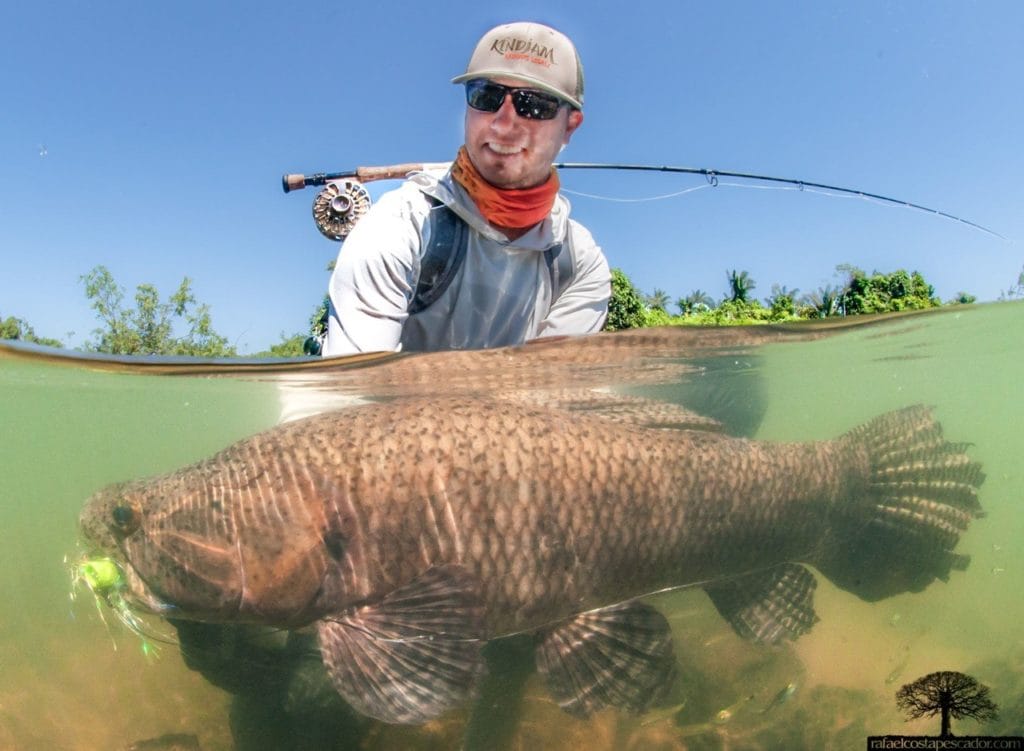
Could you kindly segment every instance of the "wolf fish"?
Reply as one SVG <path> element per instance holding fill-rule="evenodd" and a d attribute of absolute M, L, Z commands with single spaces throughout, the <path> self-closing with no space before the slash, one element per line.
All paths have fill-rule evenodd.
<path fill-rule="evenodd" d="M 489 639 L 525 633 L 535 634 L 537 669 L 564 710 L 583 717 L 608 705 L 639 713 L 661 699 L 677 673 L 670 630 L 666 618 L 638 597 L 671 588 L 701 586 L 724 618 L 745 638 L 769 644 L 798 637 L 814 625 L 812 566 L 841 588 L 869 601 L 923 588 L 969 562 L 953 550 L 971 520 L 982 514 L 976 493 L 985 476 L 962 444 L 947 442 L 929 407 L 915 406 L 884 414 L 834 440 L 800 443 L 759 442 L 702 430 L 653 430 L 618 424 L 599 417 L 485 399 L 413 398 L 309 417 L 251 436 L 198 463 L 159 477 L 117 484 L 95 493 L 81 512 L 80 528 L 89 547 L 120 561 L 131 606 L 179 619 L 314 629 L 331 684 L 357 711 L 386 722 L 416 724 L 434 718 L 472 696 L 484 670 L 481 649 Z"/>

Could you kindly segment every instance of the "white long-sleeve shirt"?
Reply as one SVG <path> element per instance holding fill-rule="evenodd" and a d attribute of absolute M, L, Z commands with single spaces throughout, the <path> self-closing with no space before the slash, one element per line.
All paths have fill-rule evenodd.
<path fill-rule="evenodd" d="M 383 195 L 346 238 L 330 281 L 328 333 L 322 354 L 332 356 L 371 351 L 473 349 L 512 345 L 543 336 L 588 334 L 599 330 L 605 320 L 610 292 L 610 270 L 602 252 L 584 226 L 569 219 L 570 203 L 559 194 L 548 217 L 512 242 L 486 222 L 466 192 L 444 170 L 414 174 L 398 188 Z M 465 259 L 443 295 L 428 308 L 411 316 L 408 311 L 419 278 L 421 257 L 429 241 L 431 202 L 427 196 L 440 200 L 467 223 L 468 244 Z M 553 303 L 552 277 L 545 260 L 545 250 L 559 243 L 573 252 L 573 278 Z M 566 242 L 571 225 L 572 239 Z"/>

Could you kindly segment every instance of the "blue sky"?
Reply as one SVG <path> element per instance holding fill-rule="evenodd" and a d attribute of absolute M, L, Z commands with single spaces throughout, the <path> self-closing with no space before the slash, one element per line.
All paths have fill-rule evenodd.
<path fill-rule="evenodd" d="M 856 188 L 927 205 L 991 227 L 1008 241 L 921 212 L 797 191 L 717 186 L 653 201 L 608 201 L 571 194 L 575 215 L 594 232 L 613 266 L 623 268 L 641 290 L 665 289 L 673 300 L 699 288 L 718 298 L 725 294 L 727 269 L 747 270 L 764 298 L 774 282 L 806 292 L 837 282 L 836 264 L 850 263 L 868 270 L 920 269 L 944 300 L 963 290 L 990 301 L 1013 284 L 1024 265 L 1024 99 L 1019 92 L 1024 75 L 1024 4 L 1012 0 L 984 2 L 557 2 L 480 3 L 78 2 L 4 3 L 0 23 L 0 315 L 24 318 L 41 334 L 79 345 L 96 325 L 79 277 L 103 263 L 130 292 L 141 282 L 153 282 L 166 297 L 188 275 L 198 298 L 212 308 L 214 325 L 246 354 L 303 329 L 327 282 L 326 266 L 338 249 L 317 233 L 310 216 L 313 189 L 283 195 L 280 174 L 452 158 L 461 142 L 464 95 L 449 79 L 463 70 L 474 43 L 488 27 L 510 20 L 541 20 L 566 32 L 577 42 L 587 76 L 585 121 L 563 156 L 566 161 L 668 164 L 767 174 Z M 562 175 L 565 189 L 610 198 L 650 198 L 700 186 L 704 178 L 678 175 L 574 172 Z"/>

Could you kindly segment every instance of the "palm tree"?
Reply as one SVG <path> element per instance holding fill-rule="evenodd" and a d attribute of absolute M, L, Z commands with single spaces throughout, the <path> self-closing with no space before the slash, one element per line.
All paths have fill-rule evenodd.
<path fill-rule="evenodd" d="M 714 302 L 712 298 L 704 291 L 697 289 L 685 297 L 678 299 L 676 304 L 679 308 L 682 315 L 689 315 L 708 310 L 713 306 Z"/>
<path fill-rule="evenodd" d="M 749 275 L 747 271 L 733 271 L 726 273 L 730 287 L 730 301 L 747 303 L 751 291 L 756 287 L 756 283 Z"/>
<path fill-rule="evenodd" d="M 774 283 L 771 289 L 771 295 L 765 299 L 765 304 L 770 308 L 778 299 L 787 298 L 791 301 L 797 300 L 799 292 L 798 288 L 790 289 L 787 286 Z"/>
<path fill-rule="evenodd" d="M 656 288 L 651 295 L 646 297 L 646 303 L 649 308 L 666 311 L 670 301 L 668 293 L 663 290 Z"/>
<path fill-rule="evenodd" d="M 840 301 L 842 290 L 831 286 L 826 286 L 805 296 L 802 300 L 814 310 L 818 318 L 825 318 L 840 314 Z"/>

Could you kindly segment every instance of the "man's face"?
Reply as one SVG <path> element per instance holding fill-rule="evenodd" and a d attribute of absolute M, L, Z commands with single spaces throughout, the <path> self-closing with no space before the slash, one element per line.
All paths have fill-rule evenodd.
<path fill-rule="evenodd" d="M 551 166 L 563 145 L 568 143 L 572 134 L 583 120 L 583 113 L 563 105 L 552 120 L 529 119 L 519 116 L 515 111 L 510 96 L 506 96 L 498 111 L 491 113 L 480 111 L 467 106 L 465 120 L 465 144 L 471 161 L 485 180 L 496 187 L 507 189 L 519 189 L 537 186 L 548 179 Z M 497 83 L 512 87 L 530 87 L 515 78 L 492 78 Z"/>

